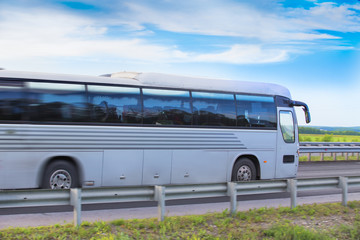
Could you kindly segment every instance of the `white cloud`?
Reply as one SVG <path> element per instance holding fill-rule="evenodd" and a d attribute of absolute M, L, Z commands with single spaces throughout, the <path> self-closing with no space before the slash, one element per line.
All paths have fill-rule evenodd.
<path fill-rule="evenodd" d="M 258 45 L 241 45 L 237 44 L 232 46 L 229 50 L 219 53 L 201 54 L 197 56 L 193 59 L 194 61 L 205 62 L 221 62 L 234 64 L 265 63 L 279 62 L 284 61 L 288 59 L 288 52 L 283 49 L 265 49 Z"/>
<path fill-rule="evenodd" d="M 317 30 L 350 31 L 360 31 L 360 20 L 355 9 L 360 9 L 360 5 L 350 5 L 320 4 L 310 9 L 292 9 L 291 11 L 273 3 L 270 10 L 265 7 L 260 8 L 248 3 L 242 3 L 226 0 L 172 1 L 148 2 L 148 6 L 142 1 L 131 0 L 118 2 L 114 1 L 111 5 L 112 13 L 105 16 L 99 16 L 82 15 L 60 8 L 51 8 L 49 4 L 42 7 L 38 4 L 24 8 L 18 7 L 2 7 L 0 11 L 0 60 L 42 57 L 96 57 L 100 58 L 115 57 L 119 59 L 168 63 L 169 62 L 216 62 L 238 64 L 248 64 L 265 63 L 286 61 L 292 53 L 307 52 L 308 49 L 317 48 L 317 44 L 308 44 L 321 40 L 339 40 L 340 36 L 317 32 Z M 143 36 L 155 35 L 158 29 L 171 32 L 234 37 L 232 41 L 220 47 L 209 42 L 206 51 L 187 50 L 184 46 L 159 42 L 154 43 Z M 113 26 L 120 27 L 128 35 L 109 36 L 109 29 Z M 148 24 L 158 27 L 150 29 Z M 264 0 L 263 5 L 269 4 Z M 336 44 L 333 49 L 339 48 Z M 348 47 L 344 45 L 342 49 Z"/>
<path fill-rule="evenodd" d="M 269 9 L 261 8 L 248 2 L 237 2 L 225 0 L 189 1 L 185 0 L 174 4 L 164 4 L 160 7 L 151 3 L 147 5 L 142 1 L 133 1 L 126 3 L 129 10 L 126 16 L 139 24 L 152 24 L 156 26 L 160 29 L 172 32 L 189 33 L 204 35 L 229 36 L 257 39 L 264 41 L 283 41 L 306 40 L 333 39 L 338 39 L 339 37 L 335 35 L 320 33 L 319 30 L 330 30 L 344 32 L 360 32 L 360 19 L 357 13 L 354 9 L 360 8 L 360 4 L 350 5 L 349 4 L 337 5 L 333 3 L 325 3 L 319 4 L 312 8 L 308 9 L 299 8 L 295 9 L 289 9 L 285 8 L 280 5 L 274 5 Z M 165 12 L 162 7 L 167 7 Z"/>
<path fill-rule="evenodd" d="M 39 57 L 43 56 L 50 57 L 73 56 L 112 55 L 131 59 L 134 58 L 148 60 L 155 60 L 178 55 L 175 50 L 165 46 L 151 44 L 139 39 L 119 39 L 117 40 L 106 38 L 105 34 L 107 30 L 106 26 L 99 25 L 95 20 L 90 18 L 77 16 L 61 11 L 57 11 L 46 9 L 32 9 L 32 11 L 15 9 L 0 11 L 0 15 L 2 19 L 0 23 L 1 34 L 0 43 L 0 59 L 4 59 L 24 57 Z"/>
<path fill-rule="evenodd" d="M 244 45 L 236 44 L 227 48 L 221 52 L 202 54 L 195 52 L 188 52 L 179 50 L 177 46 L 170 46 L 157 44 L 153 44 L 145 40 L 138 38 L 127 38 L 119 36 L 110 38 L 106 36 L 108 29 L 105 24 L 101 25 L 94 19 L 87 17 L 78 16 L 62 11 L 37 8 L 29 10 L 9 9 L 0 11 L 0 16 L 2 20 L 0 23 L 1 35 L 3 36 L 0 40 L 0 60 L 40 57 L 115 57 L 122 59 L 157 62 L 219 62 L 239 64 L 242 63 L 255 63 L 276 62 L 285 60 L 288 57 L 286 51 L 277 49 L 265 49 L 260 46 L 254 45 Z"/>
<path fill-rule="evenodd" d="M 360 10 L 360 4 L 356 4 L 352 5 L 346 4 L 338 5 L 334 3 L 329 2 L 327 3 L 321 3 L 308 10 L 304 9 L 295 9 L 287 13 L 292 15 L 297 19 L 293 21 L 297 24 L 295 26 L 306 31 L 322 30 L 326 30 L 344 32 L 360 32 L 360 16 L 358 10 Z"/>

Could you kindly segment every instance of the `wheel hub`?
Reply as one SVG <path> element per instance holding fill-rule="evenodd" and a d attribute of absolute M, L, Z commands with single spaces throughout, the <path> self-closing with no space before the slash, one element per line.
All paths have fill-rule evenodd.
<path fill-rule="evenodd" d="M 51 175 L 50 180 L 50 185 L 51 189 L 70 189 L 71 185 L 71 176 L 69 172 L 65 170 L 57 170 Z"/>
<path fill-rule="evenodd" d="M 245 166 L 241 166 L 238 171 L 237 176 L 237 181 L 250 181 L 252 177 L 252 175 L 251 170 L 249 166 L 243 165 Z"/>

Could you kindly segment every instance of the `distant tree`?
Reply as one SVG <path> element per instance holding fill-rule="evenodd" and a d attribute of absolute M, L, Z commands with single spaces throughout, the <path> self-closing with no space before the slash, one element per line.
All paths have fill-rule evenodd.
<path fill-rule="evenodd" d="M 299 133 L 302 134 L 320 134 L 337 135 L 349 135 L 360 136 L 360 132 L 352 131 L 330 131 L 322 130 L 317 128 L 307 127 L 299 127 Z"/>
<path fill-rule="evenodd" d="M 302 134 L 323 134 L 326 132 L 324 131 L 316 128 L 306 127 L 299 127 L 299 133 Z"/>
<path fill-rule="evenodd" d="M 325 135 L 322 139 L 323 142 L 332 142 L 333 140 L 333 136 L 331 135 L 325 134 Z"/>

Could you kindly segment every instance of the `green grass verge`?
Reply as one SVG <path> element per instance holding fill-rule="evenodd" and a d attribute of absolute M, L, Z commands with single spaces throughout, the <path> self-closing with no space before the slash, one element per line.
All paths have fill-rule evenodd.
<path fill-rule="evenodd" d="M 320 134 L 299 134 L 299 141 L 302 142 L 360 142 L 360 136 L 348 135 L 340 135 Z"/>
<path fill-rule="evenodd" d="M 292 209 L 284 207 L 276 208 L 266 208 L 254 209 L 247 211 L 239 212 L 233 216 L 229 216 L 228 212 L 195 216 L 167 217 L 164 222 L 159 222 L 155 219 L 148 219 L 118 220 L 110 222 L 97 222 L 93 223 L 85 222 L 78 228 L 68 225 L 57 225 L 46 227 L 22 228 L 11 228 L 0 230 L 0 239 L 118 239 L 122 240 L 135 239 L 255 239 L 360 239 L 360 201 L 350 202 L 348 207 L 343 207 L 338 203 L 305 205 Z"/>
<path fill-rule="evenodd" d="M 336 161 L 343 161 L 358 160 L 356 153 L 352 154 L 353 153 L 349 153 L 347 159 L 344 154 L 344 156 L 340 155 L 342 154 L 337 154 Z M 320 156 L 318 155 L 320 154 L 312 154 L 311 157 L 311 162 L 318 162 L 322 161 Z M 300 156 L 299 161 L 301 162 L 305 162 L 309 161 L 308 158 L 308 156 Z M 334 157 L 330 156 L 324 156 L 323 161 L 334 161 Z"/>

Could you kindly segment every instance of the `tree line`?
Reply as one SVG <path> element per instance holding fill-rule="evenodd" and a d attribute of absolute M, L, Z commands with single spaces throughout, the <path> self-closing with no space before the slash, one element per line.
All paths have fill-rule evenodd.
<path fill-rule="evenodd" d="M 316 128 L 308 127 L 299 127 L 299 133 L 302 134 L 321 134 L 338 135 L 355 135 L 360 136 L 360 132 L 352 131 L 329 131 Z"/>

